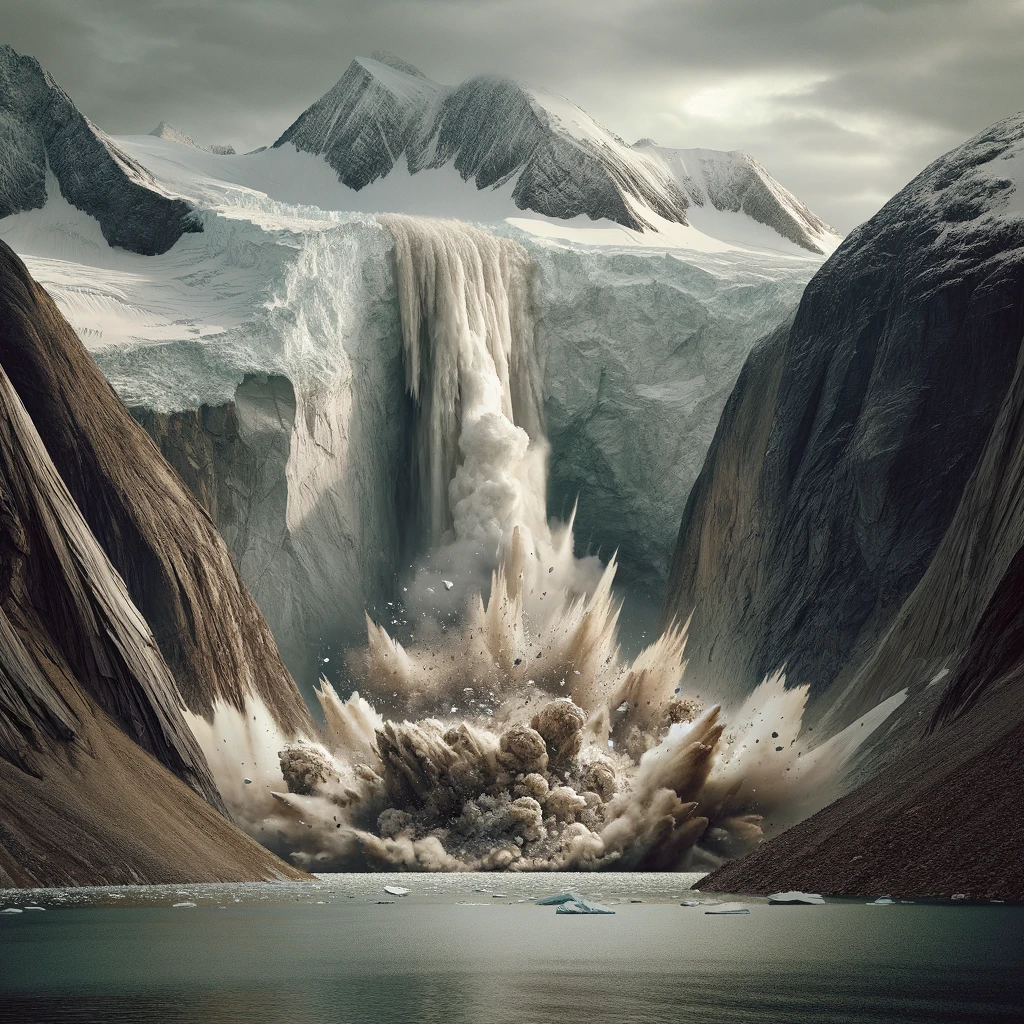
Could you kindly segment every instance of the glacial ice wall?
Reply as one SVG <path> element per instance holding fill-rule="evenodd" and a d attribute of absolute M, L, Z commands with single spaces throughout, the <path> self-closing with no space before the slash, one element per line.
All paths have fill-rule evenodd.
<path fill-rule="evenodd" d="M 747 354 L 758 339 L 793 312 L 816 263 L 751 254 L 605 251 L 526 243 L 535 266 L 534 299 L 537 315 L 537 346 L 543 366 L 546 429 L 551 446 L 549 490 L 550 514 L 565 516 L 579 497 L 575 529 L 578 547 L 601 552 L 606 558 L 617 548 L 621 579 L 660 595 L 679 528 L 679 516 L 711 442 L 721 412 Z"/>
<path fill-rule="evenodd" d="M 293 672 L 311 689 L 318 656 L 363 636 L 363 611 L 381 609 L 394 595 L 398 575 L 408 572 L 411 406 L 406 387 L 392 234 L 374 218 L 278 203 L 248 187 L 205 181 L 189 195 L 203 208 L 203 232 L 184 236 L 167 254 L 144 258 L 108 247 L 95 221 L 63 201 L 55 182 L 46 207 L 4 219 L 0 229 L 67 315 L 122 398 L 150 427 L 194 490 L 218 495 L 213 513 Z M 745 252 L 643 251 L 567 247 L 503 227 L 479 232 L 496 253 L 517 242 L 527 261 L 517 272 L 529 286 L 536 364 L 528 373 L 551 445 L 548 514 L 566 519 L 579 495 L 578 552 L 619 550 L 622 577 L 657 591 L 664 575 L 682 507 L 739 366 L 757 337 L 793 309 L 816 260 Z"/>

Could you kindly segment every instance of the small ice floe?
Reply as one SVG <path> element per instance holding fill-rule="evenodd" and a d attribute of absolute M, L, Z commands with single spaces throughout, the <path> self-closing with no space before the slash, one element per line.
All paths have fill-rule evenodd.
<path fill-rule="evenodd" d="M 641 899 L 630 898 L 629 903 L 634 904 L 642 904 L 644 901 Z"/>
<path fill-rule="evenodd" d="M 888 897 L 884 896 L 880 897 L 868 905 L 894 905 L 895 901 Z"/>
<path fill-rule="evenodd" d="M 473 890 L 474 892 L 488 894 L 492 891 L 488 888 L 478 888 Z"/>
<path fill-rule="evenodd" d="M 579 894 L 572 891 L 562 893 L 554 894 L 540 898 L 535 902 L 539 906 L 544 906 L 559 905 L 571 902 L 583 902 L 583 897 Z"/>
<path fill-rule="evenodd" d="M 19 914 L 23 912 L 21 908 L 6 908 L 0 912 L 0 914 Z"/>
<path fill-rule="evenodd" d="M 569 901 L 557 905 L 556 910 L 557 914 L 577 915 L 590 914 L 615 914 L 615 911 L 601 904 L 580 899 Z"/>
<path fill-rule="evenodd" d="M 36 906 L 26 906 L 23 910 L 30 912 L 43 912 L 46 908 L 40 906 Z"/>
<path fill-rule="evenodd" d="M 702 905 L 701 900 L 685 900 L 680 902 L 680 906 L 687 907 L 696 907 Z"/>
<path fill-rule="evenodd" d="M 184 901 L 171 905 L 175 908 L 193 908 L 198 905 L 194 902 L 188 901 Z"/>
<path fill-rule="evenodd" d="M 716 906 L 709 907 L 703 912 L 707 915 L 746 915 L 750 913 L 749 908 L 741 903 L 723 903 Z"/>
<path fill-rule="evenodd" d="M 774 905 L 821 905 L 825 903 L 824 898 L 819 894 L 808 893 L 800 891 L 786 891 L 772 894 L 767 897 L 769 904 Z"/>
<path fill-rule="evenodd" d="M 384 891 L 390 895 L 399 896 L 405 896 L 411 891 L 410 889 L 398 886 L 393 886 L 389 885 L 384 887 Z"/>
<path fill-rule="evenodd" d="M 492 893 L 491 896 L 496 899 L 505 899 L 509 898 L 508 894 L 500 893 Z"/>
<path fill-rule="evenodd" d="M 451 591 L 454 587 L 454 583 L 455 582 L 443 579 L 442 582 L 444 586 L 447 591 Z"/>
<path fill-rule="evenodd" d="M 394 905 L 395 901 L 391 900 L 377 900 L 375 905 Z"/>
<path fill-rule="evenodd" d="M 714 899 L 708 899 L 692 900 L 685 900 L 680 903 L 680 906 L 691 907 L 705 906 L 710 907 L 721 905 L 721 901 Z"/>

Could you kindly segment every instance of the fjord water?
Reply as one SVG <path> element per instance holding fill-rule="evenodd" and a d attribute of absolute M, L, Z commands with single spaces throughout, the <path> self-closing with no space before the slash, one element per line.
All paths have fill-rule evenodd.
<path fill-rule="evenodd" d="M 174 886 L 0 893 L 0 907 L 43 906 L 45 911 L 0 916 L 0 1020 L 24 1022 L 173 1022 L 177 1024 L 311 1024 L 325 1020 L 359 1024 L 547 1024 L 568 1019 L 607 1022 L 731 1022 L 978 1021 L 1019 1019 L 1024 1011 L 1024 908 L 1004 905 L 928 904 L 870 906 L 863 900 L 832 901 L 824 907 L 773 907 L 752 898 L 749 916 L 712 916 L 678 905 L 698 876 L 673 874 L 329 875 L 307 884 Z M 614 906 L 615 917 L 576 917 L 516 900 L 571 888 Z M 384 893 L 389 883 L 413 890 L 399 899 Z"/>

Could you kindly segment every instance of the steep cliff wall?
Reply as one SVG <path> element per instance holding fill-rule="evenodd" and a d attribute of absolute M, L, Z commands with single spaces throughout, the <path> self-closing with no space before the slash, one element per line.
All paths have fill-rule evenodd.
<path fill-rule="evenodd" d="M 738 387 L 684 513 L 663 613 L 664 622 L 693 615 L 688 649 L 690 677 L 727 697 L 742 697 L 768 672 L 787 664 L 791 682 L 807 682 L 817 698 L 838 679 L 845 683 L 864 662 L 924 574 L 949 526 L 1013 378 L 1024 327 L 1024 219 L 1017 208 L 1024 176 L 1024 115 L 1000 123 L 935 162 L 844 243 L 809 283 L 790 331 L 759 348 Z M 750 425 L 756 423 L 757 457 L 751 455 Z"/>

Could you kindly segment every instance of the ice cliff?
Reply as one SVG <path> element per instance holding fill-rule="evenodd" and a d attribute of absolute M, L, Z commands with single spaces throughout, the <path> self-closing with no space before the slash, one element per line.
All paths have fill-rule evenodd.
<path fill-rule="evenodd" d="M 732 179 L 687 168 L 692 210 L 708 214 L 703 225 L 659 223 L 659 232 L 640 232 L 613 221 L 527 217 L 510 197 L 515 181 L 479 191 L 451 163 L 415 172 L 396 168 L 356 192 L 322 159 L 288 144 L 249 155 L 218 155 L 179 140 L 152 135 L 118 139 L 116 148 L 193 217 L 198 231 L 184 233 L 168 251 L 145 257 L 110 244 L 103 221 L 68 196 L 52 160 L 42 179 L 45 204 L 0 219 L 0 232 L 55 298 L 113 385 L 214 519 L 292 668 L 310 685 L 330 650 L 364 636 L 363 612 L 386 609 L 416 547 L 405 527 L 412 487 L 407 470 L 412 409 L 405 385 L 392 237 L 371 211 L 455 211 L 520 244 L 526 253 L 542 411 L 551 448 L 550 514 L 565 516 L 578 496 L 577 538 L 581 551 L 620 552 L 620 578 L 660 591 L 681 506 L 700 465 L 728 391 L 754 340 L 790 313 L 821 258 L 763 224 L 707 184 Z M 430 82 L 391 61 L 358 64 L 414 96 L 437 91 Z M 664 175 L 685 176 L 662 154 Z M 562 123 L 585 114 L 560 107 Z"/>

